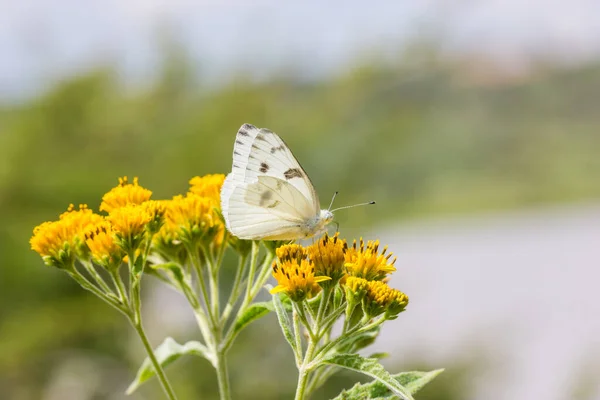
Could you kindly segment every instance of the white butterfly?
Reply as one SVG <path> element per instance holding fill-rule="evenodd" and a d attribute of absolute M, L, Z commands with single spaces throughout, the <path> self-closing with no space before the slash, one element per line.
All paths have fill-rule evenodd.
<path fill-rule="evenodd" d="M 327 209 L 321 210 L 318 196 L 310 179 L 283 140 L 276 133 L 264 128 L 260 129 L 250 124 L 244 124 L 237 133 L 234 146 L 232 171 L 226 178 L 221 190 L 221 207 L 228 231 L 240 239 L 261 240 L 291 240 L 308 238 L 324 231 L 326 226 L 333 220 L 333 212 Z"/>

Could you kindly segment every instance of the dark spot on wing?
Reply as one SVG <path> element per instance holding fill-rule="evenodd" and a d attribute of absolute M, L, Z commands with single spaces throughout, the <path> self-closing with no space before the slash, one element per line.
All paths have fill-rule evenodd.
<path fill-rule="evenodd" d="M 251 124 L 245 123 L 240 129 L 240 130 L 244 130 L 246 131 L 256 129 L 256 127 L 255 126 Z"/>
<path fill-rule="evenodd" d="M 264 162 L 262 162 L 260 166 L 259 172 L 266 173 L 269 169 L 270 168 L 268 164 Z"/>
<path fill-rule="evenodd" d="M 261 195 L 259 203 L 260 206 L 264 207 L 268 201 L 272 198 L 273 194 L 271 191 L 265 191 L 261 193 Z"/>
<path fill-rule="evenodd" d="M 261 133 L 268 134 L 272 134 L 274 133 L 270 130 L 265 128 L 261 128 L 260 131 Z"/>
<path fill-rule="evenodd" d="M 233 163 L 233 168 L 240 168 L 238 165 L 234 164 Z"/>
<path fill-rule="evenodd" d="M 302 178 L 303 176 L 303 174 L 301 170 L 297 168 L 291 168 L 284 172 L 285 179 L 289 180 L 293 178 Z"/>
<path fill-rule="evenodd" d="M 280 202 L 281 201 L 277 200 L 275 201 L 271 204 L 266 207 L 268 208 L 273 208 L 277 207 L 280 203 Z"/>
<path fill-rule="evenodd" d="M 253 143 L 251 147 L 254 149 L 258 149 L 260 148 L 256 145 L 254 144 Z"/>
<path fill-rule="evenodd" d="M 254 159 L 257 157 L 255 157 L 251 154 L 248 155 L 249 159 Z"/>
<path fill-rule="evenodd" d="M 272 154 L 276 152 L 277 151 L 281 151 L 285 149 L 284 145 L 278 145 L 280 146 L 272 147 L 270 151 L 271 153 Z"/>
<path fill-rule="evenodd" d="M 238 135 L 242 136 L 246 136 L 246 137 L 250 136 L 248 132 L 242 127 L 238 132 Z"/>
<path fill-rule="evenodd" d="M 235 143 L 240 145 L 244 145 L 245 143 L 239 140 L 236 140 Z"/>
<path fill-rule="evenodd" d="M 263 136 L 265 135 L 259 134 L 256 136 L 256 140 L 259 140 L 266 141 L 265 137 Z"/>
<path fill-rule="evenodd" d="M 234 151 L 234 155 L 236 155 L 240 156 L 242 154 L 236 151 Z"/>

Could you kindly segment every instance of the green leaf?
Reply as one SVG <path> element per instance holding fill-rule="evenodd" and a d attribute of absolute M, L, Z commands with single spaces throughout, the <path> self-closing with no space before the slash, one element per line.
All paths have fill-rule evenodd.
<path fill-rule="evenodd" d="M 182 267 L 180 264 L 173 262 L 166 262 L 168 263 L 156 264 L 151 265 L 151 270 L 159 270 L 165 272 L 178 287 L 178 289 L 182 291 L 187 290 L 192 290 L 186 279 L 186 276 Z"/>
<path fill-rule="evenodd" d="M 273 304 L 277 315 L 278 321 L 281 327 L 284 336 L 290 345 L 296 355 L 298 351 L 295 344 L 294 334 L 292 332 L 292 328 L 290 320 L 286 310 L 278 294 L 273 294 Z"/>
<path fill-rule="evenodd" d="M 417 392 L 430 382 L 441 373 L 445 370 L 443 369 L 438 369 L 428 372 L 413 371 L 411 372 L 405 372 L 394 375 L 394 378 L 402 385 L 409 390 L 411 394 L 415 394 Z"/>
<path fill-rule="evenodd" d="M 358 334 L 353 334 L 341 339 L 339 343 L 335 346 L 335 350 L 338 354 L 341 353 L 352 353 L 362 349 L 372 344 L 376 339 L 379 334 L 380 330 L 380 325 L 368 331 L 362 332 Z"/>
<path fill-rule="evenodd" d="M 144 261 L 143 257 L 139 256 L 134 259 L 133 272 L 135 277 L 139 277 L 139 276 L 142 272 L 144 268 Z"/>
<path fill-rule="evenodd" d="M 185 354 L 197 355 L 205 358 L 213 364 L 213 358 L 206 347 L 198 341 L 190 341 L 182 345 L 178 344 L 173 338 L 167 337 L 154 351 L 155 356 L 160 364 L 163 368 L 175 361 Z M 155 371 L 149 358 L 147 357 L 142 364 L 137 373 L 135 380 L 131 383 L 126 392 L 128 395 L 132 393 L 143 383 L 155 375 Z"/>
<path fill-rule="evenodd" d="M 388 387 L 378 381 L 373 381 L 365 384 L 357 384 L 350 389 L 342 393 L 333 400 L 379 400 L 384 399 L 391 400 L 398 399 Z M 434 371 L 426 372 L 415 371 L 411 372 L 405 372 L 393 375 L 393 378 L 407 390 L 411 394 L 415 394 L 444 370 L 439 369 Z"/>
<path fill-rule="evenodd" d="M 377 326 L 371 330 L 365 332 L 359 336 L 357 336 L 355 340 L 351 340 L 353 351 L 357 351 L 365 348 L 371 345 L 377 338 L 381 330 L 381 326 Z"/>
<path fill-rule="evenodd" d="M 356 354 L 333 354 L 320 360 L 317 366 L 324 364 L 335 365 L 344 368 L 362 373 L 375 379 L 382 384 L 394 394 L 404 400 L 414 400 L 410 392 L 404 387 L 392 375 L 387 372 L 377 359 L 369 358 L 365 358 Z M 348 399 L 348 397 L 342 397 L 339 399 Z"/>
<path fill-rule="evenodd" d="M 382 359 L 387 358 L 389 357 L 389 353 L 383 352 L 376 352 L 378 353 L 374 353 L 368 356 L 368 358 Z"/>
<path fill-rule="evenodd" d="M 249 324 L 254 321 L 266 315 L 270 312 L 275 310 L 274 304 L 271 302 L 259 302 L 253 304 L 245 310 L 245 311 L 237 320 L 234 327 L 234 334 L 238 334 L 242 330 Z"/>

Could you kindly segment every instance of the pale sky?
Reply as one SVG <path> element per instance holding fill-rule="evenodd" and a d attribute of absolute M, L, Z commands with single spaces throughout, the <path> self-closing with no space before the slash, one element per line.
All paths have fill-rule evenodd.
<path fill-rule="evenodd" d="M 0 0 L 0 100 L 31 96 L 63 77 L 86 70 L 100 63 L 116 65 L 127 81 L 141 81 L 155 71 L 159 27 L 166 26 L 178 36 L 201 66 L 204 74 L 215 79 L 224 79 L 234 71 L 245 71 L 261 78 L 276 69 L 286 67 L 310 76 L 337 70 L 364 55 L 393 53 L 412 38 L 427 35 L 435 37 L 444 49 L 453 53 L 483 53 L 501 60 L 518 60 L 541 54 L 572 63 L 600 55 L 600 2 L 596 0 L 574 0 L 567 2 L 556 0 L 404 0 L 400 2 L 373 0 L 366 2 L 356 0 L 327 2 L 307 1 L 299 2 L 212 0 L 187 1 L 179 0 L 115 0 L 93 1 L 65 0 Z"/>

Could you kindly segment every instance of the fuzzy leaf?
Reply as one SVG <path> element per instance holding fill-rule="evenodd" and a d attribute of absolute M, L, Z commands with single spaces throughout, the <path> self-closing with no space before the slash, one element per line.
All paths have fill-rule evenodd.
<path fill-rule="evenodd" d="M 166 262 L 168 263 L 156 264 L 150 264 L 151 270 L 158 271 L 162 271 L 166 273 L 170 278 L 174 285 L 181 291 L 187 290 L 192 291 L 192 290 L 186 279 L 184 271 L 181 265 L 177 263 L 173 262 Z"/>
<path fill-rule="evenodd" d="M 341 353 L 352 353 L 362 349 L 368 346 L 374 342 L 379 334 L 380 330 L 380 327 L 376 327 L 371 330 L 361 333 L 357 335 L 352 335 L 348 337 L 341 340 L 335 348 L 338 354 Z"/>
<path fill-rule="evenodd" d="M 134 259 L 133 269 L 133 273 L 136 278 L 140 277 L 139 276 L 142 272 L 144 268 L 144 262 L 143 257 L 139 256 Z"/>
<path fill-rule="evenodd" d="M 178 344 L 174 339 L 168 337 L 153 351 L 158 361 L 163 368 L 175 361 L 185 354 L 197 355 L 206 358 L 212 363 L 212 357 L 205 346 L 199 342 L 195 341 L 190 341 L 182 345 Z M 149 358 L 147 357 L 142 364 L 137 373 L 135 380 L 131 383 L 126 392 L 128 395 L 132 393 L 143 383 L 155 375 L 155 371 Z"/>
<path fill-rule="evenodd" d="M 384 399 L 389 400 L 399 399 L 385 385 L 378 381 L 373 381 L 365 384 L 357 384 L 350 389 L 342 393 L 333 400 L 380 400 Z M 444 370 L 439 369 L 434 371 L 426 372 L 415 371 L 411 372 L 405 372 L 393 375 L 393 378 L 407 390 L 411 394 L 415 394 Z"/>
<path fill-rule="evenodd" d="M 412 395 L 417 392 L 430 382 L 436 377 L 444 371 L 444 369 L 438 369 L 428 372 L 413 371 L 411 372 L 405 372 L 394 375 L 394 378 L 402 385 L 409 390 Z"/>
<path fill-rule="evenodd" d="M 290 320 L 286 310 L 278 294 L 273 294 L 273 304 L 277 315 L 278 321 L 281 327 L 284 336 L 290 345 L 295 355 L 298 350 L 297 350 Z"/>
<path fill-rule="evenodd" d="M 351 370 L 362 373 L 375 379 L 393 394 L 404 400 L 414 400 L 409 390 L 402 386 L 397 379 L 387 372 L 377 359 L 362 357 L 356 354 L 333 354 L 319 361 L 319 365 L 324 364 L 334 365 Z M 367 399 L 371 397 L 341 397 L 339 399 Z M 345 392 L 339 396 L 345 396 L 349 392 Z"/>
<path fill-rule="evenodd" d="M 234 334 L 238 334 L 242 330 L 249 324 L 254 321 L 266 315 L 270 312 L 275 310 L 273 302 L 259 302 L 251 305 L 237 320 L 234 327 Z"/>
<path fill-rule="evenodd" d="M 369 355 L 368 358 L 382 359 L 387 358 L 389 357 L 389 353 L 383 352 L 378 352 Z"/>

